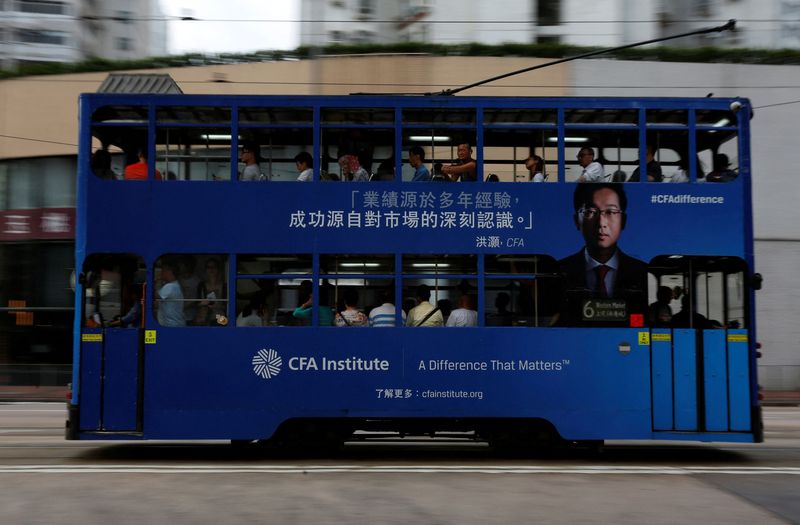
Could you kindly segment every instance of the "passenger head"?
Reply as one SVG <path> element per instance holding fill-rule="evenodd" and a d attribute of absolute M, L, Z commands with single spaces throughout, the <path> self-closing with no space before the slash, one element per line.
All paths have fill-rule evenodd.
<path fill-rule="evenodd" d="M 497 296 L 495 300 L 495 306 L 499 312 L 506 312 L 507 308 L 510 303 L 510 295 L 504 292 L 500 292 Z"/>
<path fill-rule="evenodd" d="M 419 146 L 412 146 L 409 150 L 409 163 L 414 167 L 416 167 L 423 163 L 425 159 L 425 153 L 423 148 Z"/>
<path fill-rule="evenodd" d="M 489 174 L 486 179 L 487 182 L 499 182 L 499 177 L 495 174 Z"/>
<path fill-rule="evenodd" d="M 472 310 L 474 307 L 472 296 L 468 294 L 462 294 L 459 298 L 458 304 L 459 308 L 468 309 Z"/>
<path fill-rule="evenodd" d="M 472 149 L 469 143 L 462 143 L 457 146 L 457 155 L 459 160 L 464 161 L 471 159 Z"/>
<path fill-rule="evenodd" d="M 164 259 L 161 263 L 161 279 L 167 282 L 171 282 L 176 280 L 177 270 L 178 267 L 177 262 L 171 259 Z"/>
<path fill-rule="evenodd" d="M 671 302 L 673 296 L 672 289 L 666 286 L 659 286 L 656 293 L 656 298 L 659 303 L 667 303 Z"/>
<path fill-rule="evenodd" d="M 240 157 L 240 161 L 245 163 L 249 165 L 258 163 L 260 159 L 260 148 L 258 144 L 253 141 L 243 141 L 241 148 Z"/>
<path fill-rule="evenodd" d="M 647 162 L 654 160 L 657 149 L 653 145 L 648 143 L 647 145 L 646 143 L 646 158 Z"/>
<path fill-rule="evenodd" d="M 431 295 L 430 290 L 428 286 L 424 284 L 419 284 L 416 289 L 415 294 L 416 299 L 420 302 L 429 300 Z"/>
<path fill-rule="evenodd" d="M 626 216 L 627 200 L 622 184 L 608 183 L 606 184 L 576 184 L 573 201 L 574 209 L 574 223 L 583 235 L 589 254 L 598 261 L 605 262 L 614 254 L 619 237 L 626 224 Z"/>
<path fill-rule="evenodd" d="M 387 304 L 385 303 L 393 304 L 393 300 L 394 290 L 387 288 L 383 288 L 378 291 L 378 302 L 381 304 Z"/>
<path fill-rule="evenodd" d="M 221 265 L 218 259 L 212 257 L 207 260 L 205 268 L 207 277 L 212 275 L 218 279 L 222 279 L 221 269 Z"/>
<path fill-rule="evenodd" d="M 356 307 L 358 303 L 359 294 L 356 288 L 349 287 L 345 289 L 343 296 L 345 305 L 348 307 Z"/>
<path fill-rule="evenodd" d="M 594 150 L 589 147 L 584 147 L 579 150 L 577 155 L 577 159 L 580 166 L 585 167 L 592 163 L 594 160 Z"/>
<path fill-rule="evenodd" d="M 434 174 L 442 174 L 442 172 L 443 164 L 440 162 L 438 162 L 433 165 Z"/>
<path fill-rule="evenodd" d="M 146 162 L 148 157 L 147 152 L 147 147 L 145 146 L 141 146 L 137 148 L 137 155 L 139 159 L 140 162 Z"/>
<path fill-rule="evenodd" d="M 713 160 L 713 171 L 718 172 L 725 171 L 730 165 L 728 156 L 720 153 L 721 154 L 715 154 Z"/>
<path fill-rule="evenodd" d="M 111 165 L 111 156 L 109 152 L 105 149 L 97 149 L 93 154 L 91 160 L 91 164 L 92 170 L 110 169 Z"/>
<path fill-rule="evenodd" d="M 313 159 L 310 153 L 303 151 L 298 153 L 294 158 L 298 171 L 302 171 L 313 168 Z"/>
<path fill-rule="evenodd" d="M 535 155 L 530 155 L 525 161 L 525 166 L 529 171 L 530 175 L 530 179 L 532 179 L 536 172 L 544 172 L 544 162 L 541 156 Z"/>

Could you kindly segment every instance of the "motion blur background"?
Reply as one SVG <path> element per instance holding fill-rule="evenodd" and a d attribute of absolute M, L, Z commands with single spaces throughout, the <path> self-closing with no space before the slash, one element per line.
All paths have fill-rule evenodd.
<path fill-rule="evenodd" d="M 465 92 L 469 95 L 516 96 L 745 96 L 753 102 L 752 142 L 756 269 L 766 280 L 757 297 L 758 340 L 764 345 L 759 367 L 761 385 L 768 391 L 800 391 L 800 325 L 796 322 L 800 300 L 800 275 L 793 267 L 800 258 L 800 236 L 796 195 L 800 194 L 794 151 L 800 104 L 800 3 L 793 0 L 501 0 L 486 2 L 455 0 L 291 0 L 280 2 L 183 0 L 0 0 L 0 394 L 43 398 L 62 395 L 70 375 L 73 312 L 77 98 L 80 93 L 97 91 L 110 72 L 169 75 L 183 93 L 268 94 L 346 94 L 354 92 L 425 92 L 463 85 L 495 75 L 587 51 L 587 46 L 613 47 L 722 24 L 732 18 L 739 20 L 735 31 L 702 35 L 589 60 L 579 60 L 514 77 Z"/>

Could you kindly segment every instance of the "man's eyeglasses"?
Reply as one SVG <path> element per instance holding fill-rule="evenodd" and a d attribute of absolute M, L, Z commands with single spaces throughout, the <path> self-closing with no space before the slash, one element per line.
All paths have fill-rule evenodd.
<path fill-rule="evenodd" d="M 579 215 L 583 217 L 583 219 L 588 220 L 592 220 L 596 218 L 601 215 L 608 219 L 618 218 L 617 217 L 624 212 L 617 208 L 611 208 L 603 210 L 596 208 L 592 207 L 586 208 L 585 207 L 578 210 Z"/>

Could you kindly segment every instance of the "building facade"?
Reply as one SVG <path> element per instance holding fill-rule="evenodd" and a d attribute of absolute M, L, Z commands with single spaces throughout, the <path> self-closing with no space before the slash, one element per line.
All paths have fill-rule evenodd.
<path fill-rule="evenodd" d="M 793 0 L 498 0 L 491 2 L 467 2 L 456 0 L 302 0 L 301 44 L 311 46 L 366 43 L 386 44 L 411 41 L 435 44 L 452 44 L 478 42 L 486 44 L 513 43 L 556 43 L 585 46 L 613 47 L 688 32 L 696 29 L 720 25 L 730 19 L 737 19 L 737 29 L 732 32 L 707 34 L 674 41 L 671 45 L 678 47 L 716 46 L 730 48 L 800 48 L 800 2 Z"/>
<path fill-rule="evenodd" d="M 93 58 L 115 59 L 119 60 L 166 55 L 166 21 L 162 14 L 157 0 L 139 0 L 134 4 L 125 0 L 0 0 L 0 67 L 11 70 L 21 63 L 72 62 Z"/>

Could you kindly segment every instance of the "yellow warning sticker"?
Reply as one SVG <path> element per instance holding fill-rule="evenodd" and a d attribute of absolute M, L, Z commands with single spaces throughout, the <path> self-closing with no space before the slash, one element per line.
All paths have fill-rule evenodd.
<path fill-rule="evenodd" d="M 156 330 L 145 330 L 145 341 L 144 339 L 145 344 L 156 344 Z"/>
<path fill-rule="evenodd" d="M 748 341 L 748 335 L 746 334 L 728 334 L 727 337 L 727 341 L 730 343 L 747 343 Z"/>
<path fill-rule="evenodd" d="M 102 342 L 104 336 L 100 333 L 85 333 L 81 335 L 81 341 L 84 342 Z"/>
<path fill-rule="evenodd" d="M 638 341 L 639 345 L 649 345 L 650 343 L 650 333 L 646 331 L 643 331 L 638 333 Z"/>
<path fill-rule="evenodd" d="M 670 342 L 671 340 L 671 334 L 667 333 L 653 333 L 651 336 L 651 340 L 654 342 Z"/>

